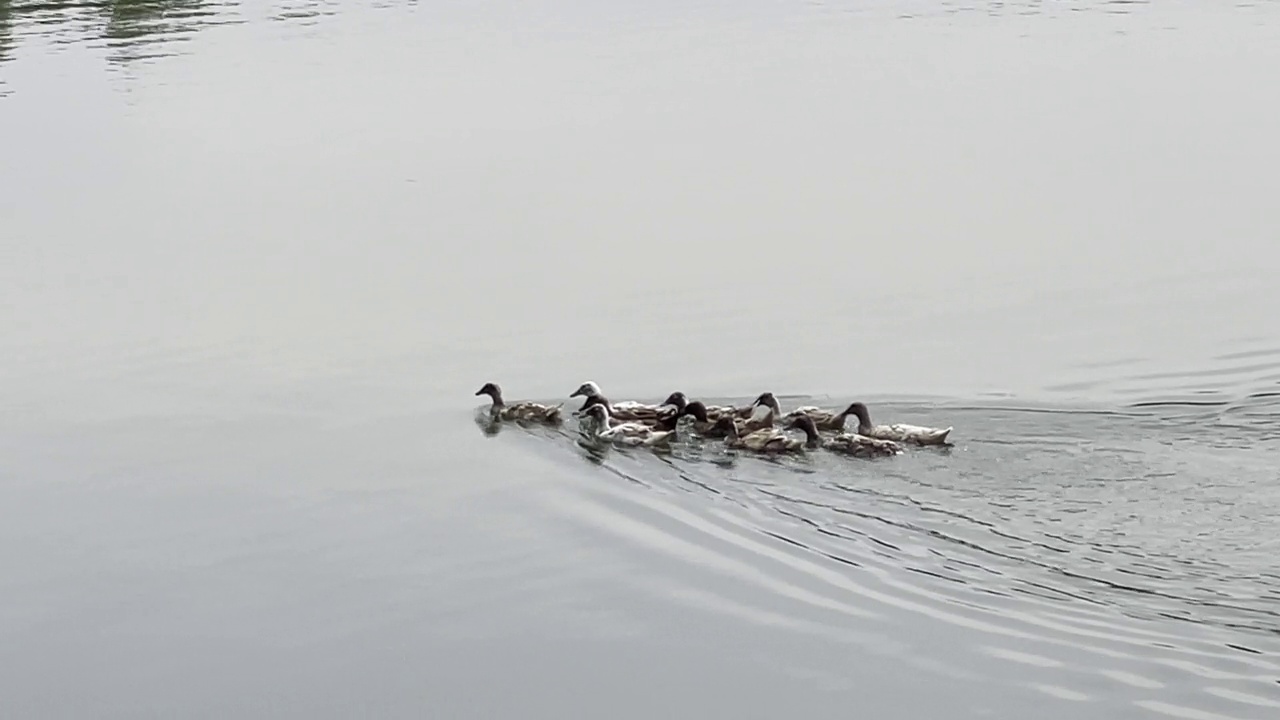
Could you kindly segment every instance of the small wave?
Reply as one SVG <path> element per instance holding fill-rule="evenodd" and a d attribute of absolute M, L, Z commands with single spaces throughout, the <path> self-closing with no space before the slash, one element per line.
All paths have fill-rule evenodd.
<path fill-rule="evenodd" d="M 1268 556 L 1231 537 L 1280 537 L 1280 494 L 1262 491 L 1275 481 L 1271 462 L 1253 446 L 1226 447 L 1217 440 L 1236 431 L 1206 421 L 1252 402 L 1266 408 L 1280 393 L 1261 392 L 1235 401 L 1189 397 L 1148 397 L 1117 409 L 970 403 L 885 405 L 881 414 L 955 425 L 963 434 L 950 455 L 915 451 L 886 462 L 857 461 L 821 453 L 798 459 L 760 458 L 717 451 L 715 443 L 681 442 L 668 454 L 607 450 L 592 462 L 625 481 L 621 487 L 584 490 L 575 501 L 555 504 L 593 527 L 743 583 L 816 614 L 835 613 L 864 628 L 917 615 L 925 622 L 962 628 L 974 638 L 1012 638 L 1017 646 L 985 643 L 1008 662 L 1041 657 L 1057 674 L 1037 682 L 1038 691 L 1073 701 L 1094 692 L 1062 680 L 1087 672 L 1139 693 L 1163 689 L 1170 670 L 1268 701 L 1280 671 L 1280 616 L 1269 599 L 1280 595 L 1280 578 L 1266 573 Z M 1182 433 L 1188 417 L 1197 417 L 1198 434 Z M 811 402 L 808 396 L 787 396 L 787 405 Z M 567 427 L 547 437 L 566 438 L 575 434 Z"/>

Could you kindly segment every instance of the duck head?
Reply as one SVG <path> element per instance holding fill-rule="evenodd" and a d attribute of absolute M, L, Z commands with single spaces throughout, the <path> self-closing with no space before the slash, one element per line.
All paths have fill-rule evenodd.
<path fill-rule="evenodd" d="M 872 425 L 868 410 L 865 404 L 861 402 L 853 402 L 848 407 L 845 412 L 853 415 L 858 418 L 859 431 L 869 429 Z"/>
<path fill-rule="evenodd" d="M 676 407 L 677 411 L 683 411 L 688 403 L 686 395 L 683 392 L 677 391 L 670 394 L 662 404 L 663 405 Z"/>
<path fill-rule="evenodd" d="M 693 401 L 686 404 L 680 411 L 680 416 L 688 415 L 694 417 L 697 421 L 705 423 L 708 422 L 708 416 L 705 404 L 700 401 Z"/>
<path fill-rule="evenodd" d="M 586 381 L 568 397 L 574 397 L 583 396 L 589 398 L 594 398 L 602 396 L 599 386 L 593 381 Z"/>
<path fill-rule="evenodd" d="M 475 394 L 475 396 L 488 395 L 496 401 L 501 400 L 501 392 L 500 388 L 496 383 L 488 382 L 483 385 Z"/>
<path fill-rule="evenodd" d="M 657 429 L 661 431 L 676 432 L 679 419 L 682 416 L 677 412 L 670 412 L 658 417 L 656 424 Z"/>
<path fill-rule="evenodd" d="M 714 428 L 719 431 L 724 432 L 729 439 L 736 439 L 740 436 L 733 418 L 728 416 L 722 416 L 715 423 Z"/>
<path fill-rule="evenodd" d="M 781 410 L 780 405 L 776 398 L 772 392 L 764 392 L 758 396 L 752 404 L 753 407 L 764 407 L 769 408 L 772 412 L 780 414 Z"/>
<path fill-rule="evenodd" d="M 792 418 L 786 427 L 789 429 L 798 429 L 805 432 L 807 444 L 812 447 L 819 443 L 819 434 L 814 420 L 803 413 Z"/>
<path fill-rule="evenodd" d="M 583 404 L 574 414 L 585 416 L 585 411 L 594 406 L 603 406 L 608 411 L 611 407 L 608 400 L 601 395 L 588 396 Z"/>

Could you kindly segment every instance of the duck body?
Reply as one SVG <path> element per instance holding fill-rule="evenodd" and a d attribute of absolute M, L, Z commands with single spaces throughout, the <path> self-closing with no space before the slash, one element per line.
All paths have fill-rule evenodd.
<path fill-rule="evenodd" d="M 841 411 L 834 411 L 814 406 L 802 406 L 783 415 L 782 420 L 788 422 L 800 416 L 806 416 L 813 420 L 818 430 L 838 432 L 843 432 L 845 428 L 845 422 L 848 416 L 853 413 L 852 406 Z"/>
<path fill-rule="evenodd" d="M 703 406 L 710 422 L 714 422 L 723 417 L 729 417 L 737 419 L 747 419 L 751 417 L 758 408 L 755 404 L 744 406 Z"/>
<path fill-rule="evenodd" d="M 752 411 L 746 419 L 732 418 L 739 435 L 744 435 L 761 430 L 774 427 L 776 416 L 780 415 L 780 407 L 778 402 L 771 392 L 766 392 L 757 397 L 750 407 Z"/>
<path fill-rule="evenodd" d="M 919 445 L 945 445 L 949 434 L 953 428 L 933 428 L 907 424 L 873 425 L 866 407 L 863 403 L 855 402 L 849 408 L 859 419 L 857 434 L 872 438 Z"/>
<path fill-rule="evenodd" d="M 674 414 L 664 421 L 671 429 L 658 429 L 642 423 L 634 422 L 622 422 L 612 425 L 608 407 L 602 404 L 597 404 L 588 408 L 584 415 L 587 422 L 583 427 L 584 433 L 589 437 L 596 440 L 622 446 L 644 446 L 648 447 L 667 446 L 676 436 L 674 425 L 676 416 Z"/>
<path fill-rule="evenodd" d="M 727 443 L 731 447 L 737 447 L 747 449 L 755 452 L 774 453 L 785 453 L 802 452 L 805 448 L 804 440 L 794 437 L 779 429 L 773 428 L 768 428 L 749 433 Z"/>
<path fill-rule="evenodd" d="M 726 438 L 726 431 L 723 426 L 719 424 L 720 417 L 726 417 L 731 423 L 733 420 L 732 416 L 723 416 L 711 417 L 708 407 L 700 401 L 694 401 L 687 404 L 685 408 L 680 411 L 679 417 L 690 417 L 688 424 L 696 435 L 706 438 Z"/>
<path fill-rule="evenodd" d="M 780 414 L 780 409 L 772 393 L 761 393 L 752 403 L 744 406 L 724 405 L 714 405 L 710 406 L 700 403 L 709 421 L 713 423 L 723 417 L 729 417 L 740 420 L 746 420 L 751 418 L 759 412 L 762 405 L 770 405 L 774 408 L 775 412 Z"/>
<path fill-rule="evenodd" d="M 611 406 L 611 416 L 620 420 L 638 422 L 649 424 L 656 424 L 668 417 L 678 416 L 683 406 L 683 393 L 673 393 L 666 402 L 658 405 L 652 405 L 629 401 Z M 670 401 L 670 397 L 680 396 L 681 401 L 677 404 Z"/>
<path fill-rule="evenodd" d="M 624 423 L 600 432 L 597 436 L 600 440 L 623 446 L 668 446 L 673 438 L 675 432 L 669 431 L 658 431 L 646 425 L 638 423 Z"/>
<path fill-rule="evenodd" d="M 794 437 L 777 428 L 765 428 L 741 434 L 734 419 L 730 417 L 723 417 L 716 421 L 718 430 L 724 433 L 726 447 L 762 453 L 779 453 L 802 452 L 805 448 L 805 440 Z"/>
<path fill-rule="evenodd" d="M 777 414 L 777 403 L 768 392 L 760 396 L 750 406 L 742 409 L 730 408 L 734 411 L 713 415 L 710 408 L 700 401 L 686 402 L 679 412 L 678 417 L 692 417 L 690 424 L 696 435 L 708 438 L 723 438 L 727 436 L 729 423 L 733 425 L 735 430 L 740 437 L 756 431 L 772 427 Z M 745 417 L 741 417 L 743 410 L 747 411 Z"/>
<path fill-rule="evenodd" d="M 792 418 L 787 427 L 803 430 L 806 436 L 805 445 L 809 448 L 821 448 L 838 453 L 862 458 L 883 457 L 901 454 L 903 449 L 898 443 L 891 440 L 873 438 L 854 433 L 841 433 L 829 438 L 820 437 L 817 424 L 812 418 L 801 413 Z"/>
<path fill-rule="evenodd" d="M 538 422 L 549 424 L 559 424 L 562 419 L 561 414 L 562 408 L 558 406 L 552 406 L 529 402 L 524 402 L 504 406 L 490 412 L 499 419 L 507 421 L 515 421 Z"/>
<path fill-rule="evenodd" d="M 862 458 L 881 457 L 888 457 L 902 454 L 902 447 L 896 441 L 869 437 L 854 433 L 841 433 L 823 441 L 823 447 L 831 451 Z"/>
<path fill-rule="evenodd" d="M 493 402 L 489 410 L 489 415 L 492 420 L 501 421 L 535 422 L 546 424 L 559 424 L 562 420 L 562 405 L 551 405 L 529 402 L 505 403 L 500 387 L 494 383 L 486 383 L 480 390 L 475 393 L 476 396 L 487 395 L 491 397 Z"/>
<path fill-rule="evenodd" d="M 669 415 L 678 415 L 687 403 L 687 399 L 683 392 L 674 392 L 662 403 L 657 405 L 628 401 L 613 404 L 605 397 L 596 383 L 592 381 L 584 383 L 570 395 L 571 398 L 581 396 L 586 399 L 577 412 L 582 416 L 591 406 L 604 405 L 607 409 L 612 420 L 626 422 L 641 422 L 647 424 L 656 424 Z"/>

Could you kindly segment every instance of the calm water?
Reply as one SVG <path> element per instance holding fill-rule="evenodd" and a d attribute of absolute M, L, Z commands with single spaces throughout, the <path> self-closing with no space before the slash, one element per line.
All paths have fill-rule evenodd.
<path fill-rule="evenodd" d="M 0 715 L 7 717 L 717 717 L 1274 718 L 1280 710 L 1280 272 L 1280 140 L 1280 7 L 1275 3 L 887 3 L 408 3 L 0 2 L 0 502 Z M 480 383 L 498 380 L 513 398 L 559 399 L 590 378 L 616 399 L 657 399 L 676 389 L 713 400 L 777 391 L 785 405 L 870 400 L 878 419 L 956 426 L 953 448 L 864 463 L 821 454 L 781 462 L 727 455 L 715 445 L 593 455 L 575 443 L 573 428 L 483 434 L 472 421 Z"/>

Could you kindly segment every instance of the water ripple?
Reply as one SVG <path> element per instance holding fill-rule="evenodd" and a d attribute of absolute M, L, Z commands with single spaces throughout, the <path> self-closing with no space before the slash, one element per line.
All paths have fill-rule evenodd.
<path fill-rule="evenodd" d="M 1209 683 L 1200 692 L 1218 711 L 1226 704 L 1254 707 L 1280 702 L 1280 614 L 1273 605 L 1280 589 L 1265 543 L 1279 535 L 1280 501 L 1273 465 L 1254 447 L 1221 442 L 1233 429 L 1214 426 L 1198 434 L 1185 435 L 1183 409 L 1202 405 L 1146 400 L 1115 410 L 994 407 L 970 404 L 884 406 L 883 414 L 957 426 L 957 444 L 948 454 L 919 450 L 885 461 L 855 461 L 820 453 L 798 458 L 762 458 L 726 453 L 714 445 L 688 441 L 666 454 L 609 450 L 592 461 L 627 482 L 617 489 L 598 486 L 553 501 L 561 513 L 676 559 L 736 578 L 815 611 L 836 613 L 868 628 L 903 622 L 903 614 L 967 630 L 974 639 L 1001 638 L 1011 644 L 982 641 L 972 651 L 1053 675 L 1027 680 L 1027 686 L 1064 702 L 1090 702 L 1098 696 L 1094 684 L 1072 685 L 1070 679 L 1088 673 L 1139 694 L 1170 688 L 1171 673 Z M 1164 702 L 1136 696 L 1133 701 L 1154 713 L 1206 713 L 1183 700 Z M 550 434 L 566 440 L 576 434 L 567 429 Z"/>

